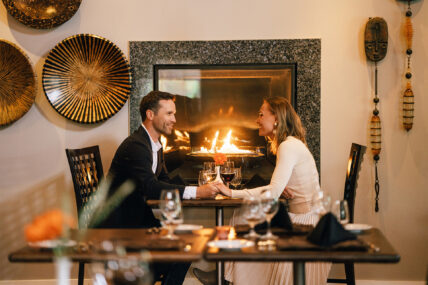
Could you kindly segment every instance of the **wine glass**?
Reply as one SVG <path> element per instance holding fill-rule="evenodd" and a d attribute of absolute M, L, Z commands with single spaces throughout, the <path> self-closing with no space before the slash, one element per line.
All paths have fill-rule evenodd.
<path fill-rule="evenodd" d="M 180 223 L 182 211 L 181 207 L 181 203 L 178 189 L 170 189 L 168 190 L 162 190 L 160 198 L 160 208 L 162 215 L 162 224 L 168 228 L 168 234 L 162 238 L 169 239 L 178 239 L 178 237 L 173 234 L 174 226 Z"/>
<path fill-rule="evenodd" d="M 349 209 L 348 204 L 346 200 L 336 200 L 334 204 L 333 203 L 332 211 L 334 215 L 335 215 L 337 219 L 342 225 L 347 225 L 345 224 L 349 223 Z"/>
<path fill-rule="evenodd" d="M 252 196 L 251 196 L 244 199 L 242 206 L 243 215 L 245 218 L 250 227 L 250 231 L 246 236 L 245 234 L 245 238 L 254 239 L 256 239 L 261 236 L 255 232 L 255 226 L 264 219 L 264 214 L 262 209 L 261 202 L 260 198 Z"/>
<path fill-rule="evenodd" d="M 268 189 L 267 189 L 262 192 L 261 197 L 261 206 L 264 213 L 267 224 L 267 230 L 266 234 L 261 237 L 264 240 L 271 240 L 279 238 L 271 233 L 271 221 L 272 219 L 278 211 L 279 209 L 279 202 L 278 198 L 273 197 L 272 192 Z"/>
<path fill-rule="evenodd" d="M 204 162 L 203 165 L 203 170 L 214 172 L 215 172 L 215 162 Z"/>
<path fill-rule="evenodd" d="M 230 183 L 236 189 L 238 189 L 239 185 L 241 184 L 242 180 L 241 168 L 233 168 L 234 173 L 235 173 L 234 177 Z"/>
<path fill-rule="evenodd" d="M 229 184 L 233 179 L 235 175 L 235 173 L 233 170 L 234 166 L 234 162 L 232 161 L 226 161 L 220 168 L 220 174 L 224 183 L 225 183 L 228 188 L 229 186 Z"/>
<path fill-rule="evenodd" d="M 318 216 L 318 219 L 325 214 L 330 211 L 331 205 L 331 197 L 326 193 L 322 191 L 318 190 L 312 196 L 311 204 L 311 208 L 312 212 Z"/>
<path fill-rule="evenodd" d="M 215 162 L 204 162 L 203 169 L 208 177 L 207 182 L 207 183 L 212 182 L 215 180 L 217 175 Z"/>

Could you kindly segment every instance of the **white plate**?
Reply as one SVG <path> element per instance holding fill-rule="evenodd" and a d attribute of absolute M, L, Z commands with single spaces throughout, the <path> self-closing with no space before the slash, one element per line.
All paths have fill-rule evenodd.
<path fill-rule="evenodd" d="M 367 224 L 346 224 L 345 227 L 345 229 L 351 232 L 356 233 L 360 233 L 366 230 L 368 230 L 372 228 L 372 226 Z"/>
<path fill-rule="evenodd" d="M 184 224 L 178 224 L 174 230 L 175 233 L 190 233 L 194 230 L 198 230 L 203 228 L 203 226 L 202 225 Z"/>
<path fill-rule="evenodd" d="M 69 240 L 65 241 L 58 239 L 54 239 L 56 240 L 47 240 L 36 242 L 30 242 L 27 244 L 31 247 L 38 248 L 46 248 L 51 249 L 62 246 L 63 247 L 72 247 L 76 245 L 77 244 L 76 241 L 72 240 Z"/>
<path fill-rule="evenodd" d="M 252 241 L 241 239 L 237 239 L 233 240 L 214 240 L 207 243 L 208 247 L 214 247 L 219 248 L 223 250 L 233 251 L 238 250 L 245 248 L 254 246 L 254 242 Z"/>

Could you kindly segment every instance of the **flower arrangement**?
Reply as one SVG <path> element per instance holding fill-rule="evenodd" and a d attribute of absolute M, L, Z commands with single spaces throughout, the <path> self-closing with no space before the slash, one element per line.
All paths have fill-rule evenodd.
<path fill-rule="evenodd" d="M 215 161 L 215 165 L 223 165 L 227 160 L 227 156 L 223 153 L 215 153 L 213 157 L 214 161 Z"/>
<path fill-rule="evenodd" d="M 61 237 L 66 229 L 76 226 L 75 220 L 70 216 L 64 213 L 58 209 L 53 209 L 42 214 L 36 217 L 32 222 L 25 227 L 25 237 L 28 242 L 35 242 L 54 239 Z"/>

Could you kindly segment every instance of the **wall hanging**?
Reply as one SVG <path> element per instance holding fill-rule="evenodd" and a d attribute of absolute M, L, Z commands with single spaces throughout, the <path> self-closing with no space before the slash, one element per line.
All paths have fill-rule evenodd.
<path fill-rule="evenodd" d="M 45 93 L 49 102 L 58 113 L 70 120 L 81 123 L 96 123 L 107 119 L 119 111 L 129 97 L 131 86 L 131 77 L 130 68 L 125 57 L 119 48 L 107 39 L 98 36 L 87 34 L 80 34 L 69 37 L 57 44 L 49 53 L 43 66 L 42 81 Z"/>
<path fill-rule="evenodd" d="M 405 0 L 407 3 L 407 10 L 405 14 L 405 21 L 404 32 L 406 43 L 407 69 L 405 73 L 406 82 L 406 86 L 405 90 L 403 94 L 402 102 L 403 106 L 402 112 L 403 120 L 403 126 L 406 131 L 411 130 L 413 125 L 414 111 L 414 94 L 412 89 L 411 80 L 412 76 L 411 67 L 411 57 L 413 52 L 412 48 L 413 32 L 413 26 L 411 18 L 412 17 L 411 4 L 412 0 Z"/>
<path fill-rule="evenodd" d="M 69 20 L 78 10 L 82 0 L 18 0 L 20 1 L 12 0 L 2 0 L 9 14 L 23 24 L 30 27 L 40 29 L 49 29 L 60 25 Z"/>
<path fill-rule="evenodd" d="M 365 51 L 367 59 L 375 63 L 375 97 L 373 100 L 375 106 L 371 120 L 370 125 L 371 151 L 372 149 L 373 158 L 375 162 L 375 191 L 376 195 L 375 202 L 375 211 L 379 212 L 379 197 L 380 187 L 378 175 L 378 162 L 380 158 L 381 146 L 381 122 L 378 107 L 379 100 L 378 93 L 378 74 L 377 63 L 386 56 L 388 44 L 388 29 L 386 21 L 378 16 L 374 18 L 370 18 L 366 25 L 364 37 Z"/>
<path fill-rule="evenodd" d="M 0 38 L 0 126 L 5 126 L 14 122 L 23 116 L 31 107 L 34 102 L 36 94 L 35 75 L 30 62 L 28 58 L 22 50 L 14 44 Z"/>

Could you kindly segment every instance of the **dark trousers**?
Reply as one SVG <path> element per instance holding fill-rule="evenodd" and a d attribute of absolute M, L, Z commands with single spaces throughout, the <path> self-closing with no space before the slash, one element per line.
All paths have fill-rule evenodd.
<path fill-rule="evenodd" d="M 151 265 L 154 280 L 153 278 L 154 283 L 162 278 L 162 285 L 181 285 L 184 281 L 187 272 L 191 264 L 189 263 L 155 263 Z"/>

